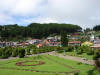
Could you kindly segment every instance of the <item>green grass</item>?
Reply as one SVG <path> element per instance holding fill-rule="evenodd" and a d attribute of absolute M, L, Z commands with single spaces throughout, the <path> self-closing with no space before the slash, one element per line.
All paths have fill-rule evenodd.
<path fill-rule="evenodd" d="M 94 66 L 89 65 L 85 64 L 82 64 L 78 65 L 78 62 L 74 61 L 66 60 L 58 57 L 50 56 L 51 57 L 54 59 L 57 59 L 55 60 L 60 59 L 57 61 L 64 63 L 77 69 L 80 70 L 80 75 L 87 75 L 87 72 L 90 70 L 94 68 Z"/>
<path fill-rule="evenodd" d="M 80 55 L 75 52 L 66 52 L 66 55 L 74 56 L 84 58 L 86 58 L 90 60 L 93 60 L 93 55 L 88 55 L 85 53 L 84 53 Z"/>
<path fill-rule="evenodd" d="M 74 61 L 68 60 L 54 56 L 47 55 L 43 55 L 39 57 L 34 56 L 36 57 L 32 57 L 22 58 L 17 59 L 2 61 L 0 61 L 0 67 L 4 67 L 13 68 L 21 69 L 36 70 L 43 71 L 47 71 L 51 72 L 49 71 L 56 72 L 71 72 L 75 70 L 75 69 L 80 70 L 80 75 L 89 75 L 87 73 L 89 70 L 94 68 L 94 66 L 86 65 L 87 64 L 82 64 L 78 65 L 78 62 Z M 0 68 L 0 75 L 74 75 L 72 74 L 61 74 L 59 73 L 60 74 L 54 73 L 44 73 L 38 72 L 24 71 L 9 69 L 4 69 Z M 20 61 L 27 61 L 25 60 L 38 61 L 42 61 L 46 63 L 41 65 L 35 66 L 17 66 L 16 63 Z M 74 69 L 67 67 L 65 67 L 65 66 L 54 61 L 52 61 L 46 58 L 47 57 L 51 59 L 55 60 L 61 63 L 65 64 L 74 68 Z M 31 63 L 27 63 L 27 65 L 33 64 Z M 96 72 L 95 70 L 96 74 L 95 75 L 97 74 L 97 70 Z"/>

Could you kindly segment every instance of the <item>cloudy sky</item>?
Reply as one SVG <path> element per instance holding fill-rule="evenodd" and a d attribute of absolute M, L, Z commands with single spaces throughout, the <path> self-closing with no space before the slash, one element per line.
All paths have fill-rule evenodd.
<path fill-rule="evenodd" d="M 100 0 L 0 0 L 0 25 L 9 24 L 14 24 L 27 25 L 33 22 L 40 23 L 66 23 L 75 24 L 79 25 L 84 28 L 89 27 L 91 28 L 92 27 L 98 24 L 100 24 Z"/>

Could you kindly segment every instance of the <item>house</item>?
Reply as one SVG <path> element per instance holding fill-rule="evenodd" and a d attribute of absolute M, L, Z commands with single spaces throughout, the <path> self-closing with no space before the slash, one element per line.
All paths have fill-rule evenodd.
<path fill-rule="evenodd" d="M 6 46 L 13 46 L 15 44 L 12 42 L 6 42 Z"/>
<path fill-rule="evenodd" d="M 61 38 L 61 36 L 57 36 L 59 35 L 52 37 L 47 37 L 46 40 L 50 42 L 56 42 L 60 40 Z"/>
<path fill-rule="evenodd" d="M 100 44 L 100 40 L 95 40 L 94 43 L 94 45 L 96 45 Z"/>
<path fill-rule="evenodd" d="M 0 47 L 5 47 L 6 46 L 6 42 L 0 42 Z"/>
<path fill-rule="evenodd" d="M 38 48 L 43 47 L 43 44 L 41 43 L 39 44 L 37 44 L 36 47 Z"/>
<path fill-rule="evenodd" d="M 28 42 L 30 44 L 37 44 L 41 42 L 41 40 L 39 39 L 33 39 L 25 41 Z"/>
<path fill-rule="evenodd" d="M 89 34 L 90 34 L 90 35 L 95 33 L 95 31 L 90 31 L 86 33 Z"/>
<path fill-rule="evenodd" d="M 68 46 L 81 46 L 81 41 L 71 41 L 73 42 L 68 42 Z"/>
<path fill-rule="evenodd" d="M 52 42 L 56 41 L 55 42 L 58 40 L 54 38 L 56 37 L 47 37 L 47 41 Z"/>
<path fill-rule="evenodd" d="M 61 42 L 48 42 L 47 46 L 61 46 Z"/>
<path fill-rule="evenodd" d="M 78 36 L 74 36 L 74 37 L 69 38 L 73 40 L 78 40 L 80 38 Z"/>
<path fill-rule="evenodd" d="M 95 40 L 94 43 L 93 47 L 92 45 L 91 48 L 94 49 L 100 49 L 100 40 Z"/>
<path fill-rule="evenodd" d="M 14 46 L 20 46 L 25 47 L 29 45 L 29 43 L 27 42 L 17 42 L 17 44 L 16 42 Z"/>
<path fill-rule="evenodd" d="M 96 44 L 98 45 L 91 46 L 92 49 L 100 49 L 100 44 Z"/>
<path fill-rule="evenodd" d="M 0 42 L 0 47 L 12 46 L 15 44 L 12 42 L 8 42 L 2 41 L 4 42 Z"/>
<path fill-rule="evenodd" d="M 91 35 L 90 37 L 90 41 L 94 41 L 95 39 L 94 35 Z"/>
<path fill-rule="evenodd" d="M 57 41 L 61 40 L 61 36 L 55 36 L 55 38 Z"/>
<path fill-rule="evenodd" d="M 72 34 L 70 37 L 69 35 L 69 39 L 74 40 L 76 40 L 80 39 L 80 33 L 76 33 Z"/>

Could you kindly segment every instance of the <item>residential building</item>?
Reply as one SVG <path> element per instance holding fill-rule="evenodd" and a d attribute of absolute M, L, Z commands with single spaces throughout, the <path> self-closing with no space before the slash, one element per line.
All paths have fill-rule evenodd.
<path fill-rule="evenodd" d="M 12 46 L 15 44 L 12 42 L 8 42 L 2 41 L 4 42 L 0 42 L 0 47 Z"/>
<path fill-rule="evenodd" d="M 68 46 L 81 46 L 81 41 L 71 41 L 73 42 L 68 42 Z"/>
<path fill-rule="evenodd" d="M 28 42 L 30 44 L 37 44 L 41 42 L 41 40 L 39 39 L 33 39 L 25 41 Z"/>

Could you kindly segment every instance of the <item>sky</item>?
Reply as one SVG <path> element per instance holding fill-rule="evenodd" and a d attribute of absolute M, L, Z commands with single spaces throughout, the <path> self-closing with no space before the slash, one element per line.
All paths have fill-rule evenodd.
<path fill-rule="evenodd" d="M 25 26 L 30 24 L 31 23 L 58 23 L 75 24 L 81 26 L 83 28 L 91 28 L 95 26 L 96 25 L 100 24 L 100 0 L 0 0 L 0 25 L 15 24 L 23 25 Z"/>

